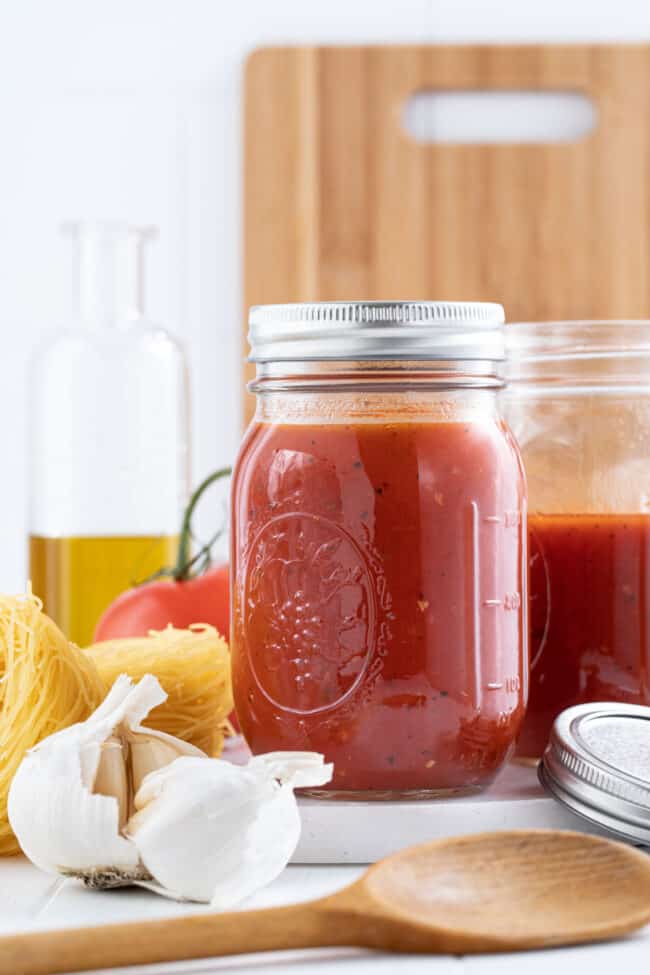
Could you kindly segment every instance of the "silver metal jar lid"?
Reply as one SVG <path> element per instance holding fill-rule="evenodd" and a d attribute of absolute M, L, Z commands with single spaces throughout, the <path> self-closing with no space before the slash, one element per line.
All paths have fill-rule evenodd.
<path fill-rule="evenodd" d="M 272 305 L 251 307 L 249 318 L 250 362 L 326 360 L 375 360 L 461 359 L 503 361 L 505 355 L 503 330 L 504 310 L 499 304 L 477 302 L 357 301 Z"/>
<path fill-rule="evenodd" d="M 541 783 L 553 796 L 579 815 L 629 840 L 644 844 L 650 844 L 650 707 L 628 704 L 590 703 L 570 708 L 561 713 L 555 721 L 548 744 L 538 770 Z"/>

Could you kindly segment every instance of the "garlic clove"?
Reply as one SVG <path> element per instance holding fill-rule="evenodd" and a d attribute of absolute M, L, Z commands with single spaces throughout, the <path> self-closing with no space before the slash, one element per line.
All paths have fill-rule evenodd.
<path fill-rule="evenodd" d="M 221 760 L 181 758 L 147 778 L 135 798 L 136 812 L 127 825 L 126 832 L 138 849 L 142 862 L 157 884 L 177 898 L 209 902 L 218 876 L 232 858 L 239 860 L 237 848 L 239 835 L 245 832 L 254 821 L 263 802 L 272 795 L 273 784 Z"/>
<path fill-rule="evenodd" d="M 178 748 L 179 742 L 170 743 L 147 734 L 140 733 L 132 736 L 129 743 L 131 768 L 131 777 L 133 792 L 137 793 L 145 777 L 185 754 L 190 754 L 183 748 Z"/>
<path fill-rule="evenodd" d="M 293 789 L 299 787 L 318 787 L 326 784 L 332 778 L 333 764 L 324 764 L 323 756 L 317 753 L 275 752 L 253 757 L 245 768 L 258 775 L 269 776 L 274 782 L 274 792 L 272 798 L 259 808 L 255 821 L 242 837 L 240 863 L 228 875 L 225 870 L 220 872 L 211 897 L 211 906 L 217 909 L 225 909 L 244 900 L 273 881 L 286 867 L 297 847 L 301 826 L 299 811 Z"/>
<path fill-rule="evenodd" d="M 37 866 L 49 872 L 83 876 L 110 870 L 129 876 L 139 873 L 140 861 L 138 851 L 129 840 L 120 834 L 120 806 L 114 795 L 93 794 L 82 780 L 82 766 L 78 744 L 71 738 L 59 741 L 55 750 L 36 748 L 25 757 L 18 769 L 11 786 L 8 805 L 9 820 L 23 851 Z"/>
<path fill-rule="evenodd" d="M 114 736 L 102 743 L 100 757 L 92 791 L 96 794 L 115 798 L 118 804 L 118 825 L 121 830 L 125 825 L 130 813 L 129 802 L 129 786 L 127 766 L 123 743 Z"/>
<path fill-rule="evenodd" d="M 293 791 L 297 781 L 305 785 L 321 785 L 331 778 L 332 766 L 323 765 L 323 757 L 301 752 L 293 765 L 290 752 L 257 757 L 242 768 L 217 759 L 199 760 L 181 758 L 147 777 L 135 798 L 136 813 L 127 824 L 126 832 L 138 849 L 144 866 L 156 883 L 144 885 L 177 898 L 208 902 L 219 908 L 232 906 L 273 880 L 285 867 L 296 847 L 300 830 L 300 819 Z"/>
<path fill-rule="evenodd" d="M 258 808 L 257 815 L 247 831 L 238 833 L 231 855 L 222 865 L 219 873 L 215 876 L 210 899 L 211 906 L 218 910 L 226 909 L 241 902 L 269 884 L 283 871 L 296 848 L 300 833 L 300 815 L 291 787 L 281 785 L 267 802 Z"/>

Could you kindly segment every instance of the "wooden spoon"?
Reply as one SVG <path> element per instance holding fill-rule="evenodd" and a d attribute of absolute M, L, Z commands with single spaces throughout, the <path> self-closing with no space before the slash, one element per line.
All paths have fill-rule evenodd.
<path fill-rule="evenodd" d="M 457 954 L 521 950 L 608 939 L 630 932 L 650 921 L 650 857 L 618 842 L 572 832 L 538 830 L 488 833 L 449 839 L 408 848 L 372 866 L 357 882 L 333 895 L 307 903 L 263 910 L 187 916 L 170 919 L 0 936 L 0 975 L 38 975 L 272 950 L 333 946 L 359 946 L 398 952 L 445 953 Z"/>

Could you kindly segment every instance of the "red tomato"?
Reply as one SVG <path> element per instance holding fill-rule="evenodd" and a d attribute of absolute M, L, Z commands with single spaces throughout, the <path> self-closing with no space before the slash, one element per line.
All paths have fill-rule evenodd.
<path fill-rule="evenodd" d="M 116 598 L 103 613 L 95 629 L 94 642 L 123 638 L 146 636 L 150 630 L 161 630 L 170 625 L 183 630 L 196 623 L 212 624 L 225 639 L 229 641 L 229 567 L 226 562 L 203 571 L 209 560 L 211 547 L 218 537 L 218 533 L 193 556 L 192 551 L 192 516 L 199 499 L 211 484 L 230 475 L 231 469 L 227 467 L 213 472 L 205 478 L 192 494 L 184 514 L 179 535 L 179 546 L 175 565 L 163 571 L 168 578 L 155 579 L 128 590 Z M 239 729 L 234 711 L 230 716 L 234 726 Z"/>
<path fill-rule="evenodd" d="M 207 623 L 215 626 L 221 635 L 229 640 L 229 564 L 219 564 L 200 575 L 183 581 L 164 579 L 142 584 L 123 593 L 105 610 L 97 625 L 94 636 L 95 642 L 130 636 L 145 636 L 151 630 L 160 630 L 171 624 L 178 628 L 185 628 L 195 623 Z"/>

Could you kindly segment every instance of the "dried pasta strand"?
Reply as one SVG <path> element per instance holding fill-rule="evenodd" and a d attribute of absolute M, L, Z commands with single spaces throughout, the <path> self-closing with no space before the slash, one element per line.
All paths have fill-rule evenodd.
<path fill-rule="evenodd" d="M 105 687 L 92 660 L 67 639 L 50 618 L 42 612 L 42 602 L 29 591 L 23 596 L 0 595 L 0 855 L 19 853 L 19 846 L 10 827 L 7 815 L 7 803 L 10 784 L 25 753 L 45 737 L 63 728 L 86 719 L 105 697 Z"/>
<path fill-rule="evenodd" d="M 171 626 L 161 631 L 151 631 L 147 637 L 122 638 L 94 644 L 86 650 L 108 689 L 120 674 L 125 673 L 135 680 L 147 673 L 155 674 L 169 698 L 152 711 L 145 723 L 150 727 L 166 732 L 191 743 L 214 757 L 221 753 L 224 737 L 231 730 L 227 719 L 233 707 L 230 671 L 230 656 L 227 644 L 214 627 L 207 624 L 196 624 L 187 629 L 177 629 Z"/>

